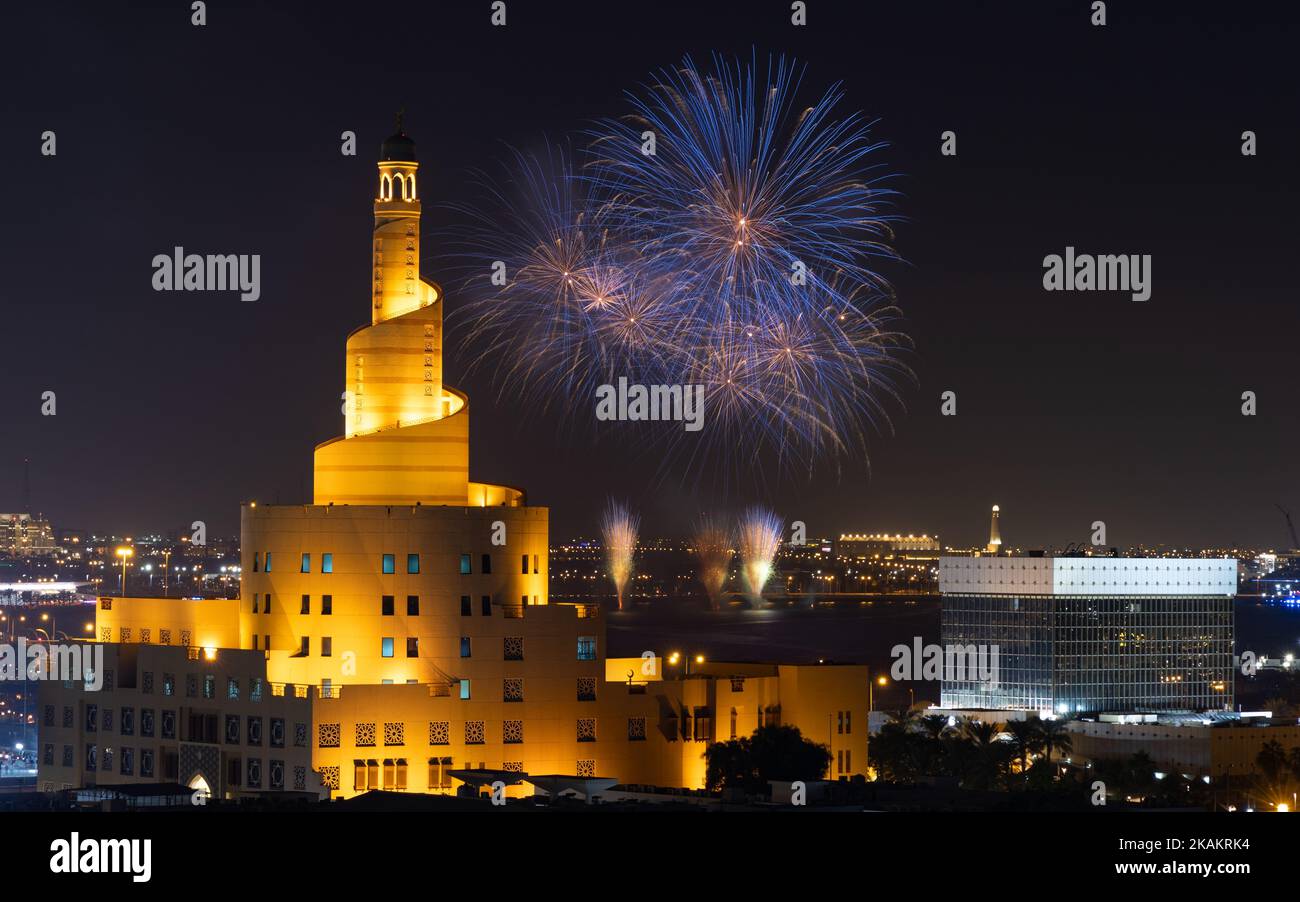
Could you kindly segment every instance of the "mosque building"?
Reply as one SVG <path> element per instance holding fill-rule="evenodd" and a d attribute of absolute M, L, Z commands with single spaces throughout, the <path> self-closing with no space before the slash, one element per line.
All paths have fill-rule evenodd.
<path fill-rule="evenodd" d="M 346 338 L 345 433 L 315 448 L 313 502 L 293 505 L 246 504 L 241 511 L 241 599 L 102 598 L 96 611 L 95 637 L 111 649 L 104 666 L 115 671 L 98 693 L 79 682 L 45 684 L 38 786 L 48 790 L 145 781 L 173 781 L 227 798 L 277 791 L 348 797 L 374 788 L 436 794 L 503 781 L 512 796 L 556 786 L 584 793 L 614 785 L 701 788 L 707 743 L 746 735 L 763 724 L 793 724 L 833 753 L 829 780 L 867 772 L 868 675 L 864 666 L 693 663 L 687 671 L 668 648 L 629 659 L 607 659 L 604 615 L 599 605 L 551 604 L 548 598 L 548 509 L 529 505 L 522 489 L 470 479 L 468 397 L 442 378 L 444 290 L 420 275 L 420 201 L 416 147 L 399 122 L 398 131 L 381 145 L 371 247 L 371 320 Z M 149 736 L 139 730 L 146 709 L 152 725 Z M 127 710 L 134 729 L 122 733 Z"/>

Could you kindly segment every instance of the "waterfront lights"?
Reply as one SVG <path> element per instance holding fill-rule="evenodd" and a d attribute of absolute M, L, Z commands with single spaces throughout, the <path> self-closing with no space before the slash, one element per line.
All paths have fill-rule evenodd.
<path fill-rule="evenodd" d="M 121 560 L 122 564 L 121 587 L 121 594 L 125 597 L 125 579 L 127 563 L 128 559 L 133 556 L 134 552 L 132 548 L 123 546 L 116 549 L 115 553 Z"/>

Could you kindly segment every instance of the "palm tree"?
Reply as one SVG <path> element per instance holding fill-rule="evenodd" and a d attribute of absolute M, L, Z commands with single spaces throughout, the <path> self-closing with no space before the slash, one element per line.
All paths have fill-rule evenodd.
<path fill-rule="evenodd" d="M 966 717 L 962 722 L 960 732 L 970 752 L 970 759 L 965 773 L 975 786 L 982 788 L 994 785 L 1004 773 L 1008 748 L 999 738 L 1003 730 L 1003 724 L 986 722 Z"/>
<path fill-rule="evenodd" d="M 919 725 L 922 731 L 932 740 L 938 740 L 949 728 L 949 717 L 941 715 L 929 715 L 919 719 Z"/>
<path fill-rule="evenodd" d="M 1006 731 L 1010 736 L 1015 758 L 1020 761 L 1020 770 L 1023 775 L 1028 769 L 1028 758 L 1041 747 L 1041 734 L 1039 728 L 1039 720 L 1025 720 L 1011 721 L 1006 724 Z"/>
<path fill-rule="evenodd" d="M 1040 747 L 1044 753 L 1046 762 L 1051 765 L 1053 751 L 1068 753 L 1072 751 L 1072 740 L 1068 732 L 1064 721 L 1056 720 L 1041 720 L 1037 720 Z"/>
<path fill-rule="evenodd" d="M 896 710 L 892 715 L 894 722 L 903 729 L 909 731 L 920 722 L 920 713 L 916 709 L 909 707 Z"/>

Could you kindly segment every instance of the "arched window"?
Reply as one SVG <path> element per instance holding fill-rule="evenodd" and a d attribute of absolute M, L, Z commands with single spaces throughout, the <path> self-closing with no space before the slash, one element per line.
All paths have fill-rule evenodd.
<path fill-rule="evenodd" d="M 386 201 L 392 199 L 392 182 L 387 174 L 381 175 L 380 200 Z"/>

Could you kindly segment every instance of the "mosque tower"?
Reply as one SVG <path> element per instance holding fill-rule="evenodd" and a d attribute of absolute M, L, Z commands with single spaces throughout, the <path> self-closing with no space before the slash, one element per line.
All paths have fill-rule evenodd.
<path fill-rule="evenodd" d="M 438 284 L 420 277 L 420 204 L 417 180 L 418 168 L 415 143 L 403 130 L 400 114 L 396 132 L 383 142 L 379 156 L 371 253 L 371 324 L 354 330 L 347 338 L 345 360 L 344 435 L 316 447 L 314 469 L 314 504 L 522 505 L 523 494 L 508 487 L 469 483 L 468 397 L 442 383 L 444 294 Z"/>
<path fill-rule="evenodd" d="M 241 514 L 242 575 L 239 646 L 267 652 L 268 677 L 276 682 L 319 685 L 429 683 L 444 691 L 464 680 L 501 680 L 502 655 L 465 657 L 470 643 L 502 640 L 504 618 L 511 618 L 510 637 L 521 638 L 531 632 L 516 622 L 523 607 L 547 606 L 548 510 L 529 506 L 521 488 L 469 481 L 468 396 L 443 383 L 443 291 L 419 272 L 420 213 L 416 146 L 398 121 L 397 131 L 382 143 L 379 155 L 370 253 L 370 320 L 346 336 L 343 434 L 315 447 L 312 504 L 245 505 Z"/>
<path fill-rule="evenodd" d="M 987 554 L 996 554 L 1000 552 L 1002 543 L 999 526 L 999 522 L 1000 506 L 995 504 L 992 508 L 989 541 L 986 547 Z"/>

